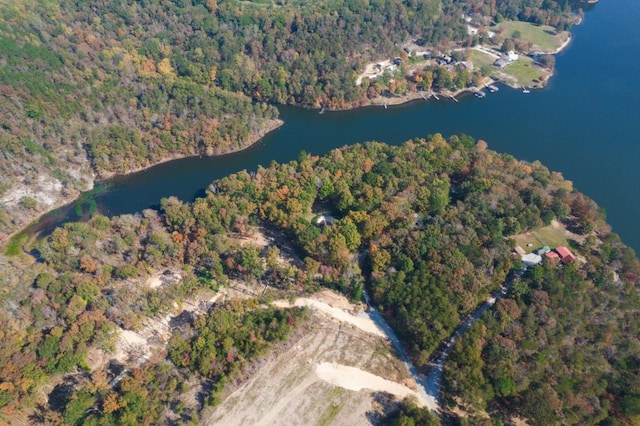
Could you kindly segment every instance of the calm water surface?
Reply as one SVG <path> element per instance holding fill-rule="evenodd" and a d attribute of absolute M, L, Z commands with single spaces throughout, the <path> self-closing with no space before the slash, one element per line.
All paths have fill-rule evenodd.
<path fill-rule="evenodd" d="M 556 74 L 546 89 L 526 94 L 505 87 L 481 100 L 466 95 L 457 104 L 449 101 L 421 101 L 388 109 L 373 107 L 354 111 L 319 114 L 315 111 L 286 107 L 280 109 L 285 125 L 246 151 L 218 158 L 186 159 L 160 165 L 145 171 L 113 180 L 113 189 L 97 198 L 101 210 L 110 215 L 136 212 L 157 205 L 160 198 L 175 195 L 184 200 L 194 200 L 215 179 L 243 169 L 254 170 L 260 165 L 268 166 L 271 161 L 283 162 L 295 159 L 301 150 L 314 154 L 323 154 L 334 148 L 353 143 L 374 140 L 397 144 L 412 138 L 437 133 L 445 135 L 465 133 L 488 142 L 490 148 L 529 161 L 538 160 L 573 181 L 576 188 L 585 193 L 606 209 L 609 221 L 627 244 L 640 251 L 640 229 L 637 225 L 640 208 L 640 83 L 638 76 L 640 60 L 640 0 L 604 0 L 587 12 L 584 22 L 573 30 L 573 41 L 569 48 L 556 58 Z"/>

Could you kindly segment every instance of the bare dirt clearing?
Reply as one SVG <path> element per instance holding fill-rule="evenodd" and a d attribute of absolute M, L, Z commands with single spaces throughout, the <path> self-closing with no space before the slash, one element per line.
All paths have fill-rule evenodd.
<path fill-rule="evenodd" d="M 305 306 L 310 308 L 337 320 L 354 326 L 368 333 L 385 338 L 385 334 L 365 312 L 359 311 L 357 307 L 354 313 L 348 312 L 354 310 L 354 306 L 348 303 L 346 299 L 331 292 L 325 290 L 312 298 L 297 298 L 293 305 L 298 307 Z M 277 301 L 273 304 L 279 307 L 288 307 L 292 304 L 286 301 Z M 328 302 L 317 300 L 324 298 Z"/>
<path fill-rule="evenodd" d="M 223 403 L 203 416 L 203 424 L 246 425 L 305 425 L 309 424 L 326 425 L 333 424 L 370 425 L 372 419 L 382 408 L 380 401 L 389 400 L 393 394 L 398 398 L 415 393 L 416 384 L 410 377 L 404 365 L 396 356 L 387 339 L 371 329 L 367 330 L 350 320 L 363 319 L 344 310 L 357 312 L 359 308 L 332 292 L 324 291 L 310 298 L 301 299 L 296 305 L 315 306 L 308 327 L 293 337 L 291 343 L 279 353 L 275 353 L 253 374 L 249 380 L 223 399 Z M 337 307 L 324 302 L 333 299 Z M 338 314 L 339 320 L 331 314 Z M 288 302 L 280 302 L 283 307 Z M 341 318 L 352 319 L 345 322 Z"/>
<path fill-rule="evenodd" d="M 315 372 L 322 380 L 345 389 L 353 391 L 359 391 L 363 389 L 377 390 L 390 393 L 400 399 L 410 396 L 418 397 L 416 392 L 406 386 L 400 384 L 383 378 L 358 368 L 333 363 L 323 362 L 316 365 Z"/>

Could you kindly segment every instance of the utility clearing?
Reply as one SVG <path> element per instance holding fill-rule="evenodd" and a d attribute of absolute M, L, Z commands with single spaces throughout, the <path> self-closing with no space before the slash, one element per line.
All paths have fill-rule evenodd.
<path fill-rule="evenodd" d="M 223 397 L 223 403 L 203 415 L 203 424 L 222 425 L 328 425 L 333 424 L 370 425 L 372 416 L 384 410 L 392 401 L 412 397 L 421 405 L 416 383 L 409 374 L 404 364 L 397 356 L 384 333 L 362 310 L 363 305 L 352 305 L 344 298 L 331 291 L 324 291 L 310 297 L 297 299 L 292 305 L 310 307 L 313 316 L 307 327 L 291 337 L 288 344 L 276 351 L 267 359 L 261 361 L 259 366 L 246 382 L 240 384 Z M 290 302 L 281 300 L 273 303 L 281 307 L 291 306 Z"/>

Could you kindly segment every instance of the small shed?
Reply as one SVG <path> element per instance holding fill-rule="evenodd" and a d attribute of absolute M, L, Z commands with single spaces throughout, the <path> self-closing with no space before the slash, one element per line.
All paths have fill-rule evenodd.
<path fill-rule="evenodd" d="M 526 254 L 525 250 L 520 246 L 518 245 L 516 245 L 514 250 L 515 250 L 516 253 L 521 256 Z"/>
<path fill-rule="evenodd" d="M 545 245 L 545 246 L 542 247 L 536 250 L 536 253 L 542 256 L 543 255 L 544 255 L 547 253 L 551 252 L 551 248 L 550 247 Z"/>

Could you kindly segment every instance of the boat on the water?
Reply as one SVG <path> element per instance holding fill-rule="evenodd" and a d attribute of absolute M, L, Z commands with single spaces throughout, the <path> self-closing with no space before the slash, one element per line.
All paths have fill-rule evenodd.
<path fill-rule="evenodd" d="M 488 90 L 492 93 L 496 92 L 500 89 L 496 86 L 494 85 L 491 85 L 487 86 Z"/>

